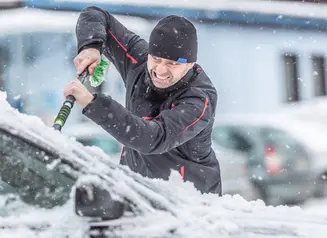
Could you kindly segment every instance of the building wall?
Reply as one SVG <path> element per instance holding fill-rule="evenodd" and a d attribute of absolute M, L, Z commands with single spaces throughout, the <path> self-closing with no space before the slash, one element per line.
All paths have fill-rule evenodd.
<path fill-rule="evenodd" d="M 6 91 L 8 96 L 8 100 L 12 106 L 23 112 L 41 117 L 47 124 L 52 124 L 54 119 L 58 112 L 64 101 L 63 90 L 65 86 L 68 82 L 76 77 L 76 70 L 73 64 L 73 60 L 77 52 L 75 29 L 77 14 L 73 14 L 68 12 L 53 12 L 50 14 L 46 11 L 30 9 L 18 9 L 16 10 L 1 11 L 0 17 L 6 24 L 0 26 L 0 89 Z M 104 92 L 111 95 L 117 100 L 122 103 L 124 102 L 124 86 L 118 73 L 111 64 L 105 83 L 102 84 Z M 122 23 L 127 25 L 132 31 L 139 32 L 140 36 L 148 37 L 146 32 L 149 32 L 148 22 L 141 18 L 136 18 L 115 15 Z M 81 108 L 77 105 L 74 107 L 67 123 L 72 123 L 86 117 L 81 114 Z M 90 88 L 95 92 L 99 88 Z"/>
<path fill-rule="evenodd" d="M 286 99 L 286 89 L 285 68 L 283 56 L 286 52 L 298 56 L 299 95 L 301 100 L 311 99 L 314 95 L 313 86 L 313 77 L 311 55 L 321 55 L 325 57 L 327 50 L 327 34 L 322 32 L 314 31 L 300 31 L 281 29 L 269 29 L 265 27 L 232 26 L 228 25 L 197 24 L 199 39 L 199 62 L 217 87 L 219 94 L 219 104 L 217 110 L 221 113 L 260 112 L 269 112 L 278 108 Z"/>
<path fill-rule="evenodd" d="M 312 54 L 316 54 L 325 56 L 327 51 L 327 33 L 315 31 L 297 31 L 289 29 L 274 29 L 260 26 L 252 27 L 227 24 L 196 23 L 199 39 L 199 53 L 198 62 L 204 69 L 217 87 L 219 95 L 218 113 L 270 112 L 286 101 L 285 71 L 283 55 L 289 52 L 299 57 L 298 67 L 300 99 L 311 99 L 314 94 L 312 65 L 310 58 Z M 51 63 L 46 67 L 39 64 L 33 63 L 26 74 L 18 61 L 22 61 L 15 52 L 23 50 L 20 43 L 12 47 L 11 60 L 15 59 L 10 68 L 6 67 L 5 75 L 10 76 L 5 78 L 7 82 L 11 80 L 10 88 L 23 88 L 21 82 L 35 82 L 39 79 L 43 82 L 50 82 L 43 79 L 60 79 L 60 83 L 55 86 L 58 90 L 56 104 L 51 108 L 45 105 L 43 107 L 56 113 L 62 102 L 62 85 L 71 78 L 67 74 L 73 75 L 73 65 L 61 66 L 72 59 L 65 59 L 65 52 L 62 53 L 62 57 L 55 57 L 58 62 L 54 62 L 54 54 L 43 51 L 43 57 L 51 57 Z M 141 35 L 147 37 L 156 21 L 152 21 L 148 26 L 142 20 Z M 118 83 L 117 74 L 115 74 L 115 80 L 109 80 L 104 85 L 105 92 L 112 93 L 117 86 L 113 87 L 113 83 Z M 119 92 L 114 98 L 120 101 L 124 100 L 123 94 Z M 9 46 L 16 41 L 8 41 L 7 43 L 3 42 L 5 46 Z M 48 70 L 48 66 L 59 74 Z M 52 65 L 57 65 L 60 69 L 55 69 Z M 44 111 L 38 104 L 37 109 Z M 42 65 L 48 62 L 42 59 Z M 134 25 L 133 30 L 138 33 Z M 34 92 L 33 97 L 38 100 Z M 35 110 L 29 109 L 37 114 Z"/>

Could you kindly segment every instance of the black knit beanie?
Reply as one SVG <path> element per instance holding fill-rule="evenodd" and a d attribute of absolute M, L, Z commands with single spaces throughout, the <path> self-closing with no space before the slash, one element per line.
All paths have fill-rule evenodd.
<path fill-rule="evenodd" d="M 149 43 L 149 54 L 159 57 L 176 61 L 182 63 L 191 63 L 196 62 L 197 58 L 197 35 L 195 26 L 191 22 L 185 18 L 180 16 L 170 15 L 160 20 L 151 33 Z"/>

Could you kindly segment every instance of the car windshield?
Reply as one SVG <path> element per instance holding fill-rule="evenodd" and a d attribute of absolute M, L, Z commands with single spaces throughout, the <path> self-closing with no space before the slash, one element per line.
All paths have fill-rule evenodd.
<path fill-rule="evenodd" d="M 13 135 L 2 130 L 0 130 L 0 194 L 8 194 L 13 193 L 18 195 L 26 203 L 46 208 L 50 208 L 55 206 L 64 204 L 69 198 L 71 188 L 75 181 L 73 177 L 61 171 L 59 167 L 55 166 L 60 162 L 60 157 L 42 149 L 29 141 L 23 139 L 18 136 Z"/>

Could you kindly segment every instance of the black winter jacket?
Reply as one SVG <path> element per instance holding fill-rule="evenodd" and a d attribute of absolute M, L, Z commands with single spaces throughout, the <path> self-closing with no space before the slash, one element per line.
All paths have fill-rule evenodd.
<path fill-rule="evenodd" d="M 126 86 L 126 108 L 108 96 L 99 94 L 83 111 L 85 115 L 103 128 L 115 138 L 124 145 L 121 157 L 121 164 L 126 165 L 132 170 L 147 177 L 168 179 L 172 169 L 179 171 L 184 180 L 193 182 L 195 187 L 204 193 L 216 193 L 221 195 L 221 181 L 219 164 L 211 145 L 211 136 L 217 101 L 217 93 L 212 83 L 200 66 L 196 64 L 178 83 L 166 89 L 157 89 L 152 83 L 148 74 L 147 67 L 148 43 L 122 25 L 119 21 L 106 11 L 96 7 L 88 7 L 81 12 L 76 28 L 76 32 L 79 53 L 83 48 L 97 47 L 115 66 L 119 72 Z"/>

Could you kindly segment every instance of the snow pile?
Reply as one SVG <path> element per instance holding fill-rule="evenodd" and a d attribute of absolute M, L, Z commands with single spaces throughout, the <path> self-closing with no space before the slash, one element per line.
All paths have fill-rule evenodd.
<path fill-rule="evenodd" d="M 72 140 L 62 135 L 59 131 L 55 131 L 53 128 L 46 126 L 44 122 L 38 117 L 31 115 L 22 114 L 17 110 L 12 108 L 10 104 L 6 101 L 6 93 L 1 92 L 0 97 L 0 127 L 2 126 L 5 128 L 10 129 L 11 133 L 20 135 L 24 137 L 30 138 L 35 141 L 51 148 L 55 148 L 59 151 L 68 154 L 72 152 L 72 149 L 69 145 Z"/>
<path fill-rule="evenodd" d="M 142 232 L 150 236 L 155 236 L 163 232 L 163 226 L 168 231 L 173 231 L 179 237 L 216 237 L 217 235 L 225 237 L 246 237 L 251 234 L 262 234 L 257 237 L 267 237 L 263 234 L 270 233 L 274 233 L 286 237 L 298 236 L 299 237 L 311 237 L 312 233 L 311 226 L 314 226 L 319 232 L 314 237 L 324 237 L 321 232 L 327 232 L 327 215 L 315 215 L 304 211 L 298 207 L 291 208 L 284 206 L 275 207 L 269 206 L 265 206 L 263 202 L 259 201 L 248 202 L 238 195 L 232 196 L 226 195 L 220 198 L 214 195 L 200 195 L 193 187 L 190 183 L 183 183 L 177 173 L 172 173 L 169 183 L 161 180 L 152 180 L 151 183 L 154 188 L 161 188 L 156 197 L 151 194 L 144 193 L 144 196 L 148 196 L 159 203 L 158 199 L 161 194 L 161 205 L 168 200 L 167 207 L 171 212 L 166 214 L 165 219 L 161 218 L 164 222 L 159 224 L 151 221 L 155 216 L 164 217 L 162 213 L 151 216 L 148 214 L 143 217 L 139 217 L 136 224 L 134 220 L 125 219 L 106 223 L 112 225 L 122 225 L 122 230 L 118 233 L 123 237 L 134 234 L 142 236 Z"/>
<path fill-rule="evenodd" d="M 135 237 L 169 237 L 171 233 L 179 237 L 272 237 L 276 235 L 283 237 L 325 237 L 327 230 L 327 214 L 309 213 L 297 207 L 267 207 L 260 201 L 248 202 L 239 196 L 224 196 L 220 198 L 213 194 L 202 195 L 194 187 L 192 183 L 183 181 L 177 172 L 172 173 L 168 182 L 158 179 L 151 180 L 134 173 L 129 168 L 116 165 L 102 150 L 91 147 L 84 147 L 79 143 L 44 125 L 39 118 L 22 114 L 10 107 L 4 93 L 0 93 L 0 126 L 36 142 L 47 146 L 64 154 L 78 170 L 71 168 L 71 173 L 79 173 L 80 177 L 77 183 L 99 183 L 103 186 L 108 187 L 114 198 L 131 201 L 138 212 L 134 215 L 128 213 L 121 219 L 96 224 L 115 226 L 115 237 L 127 237 L 131 234 Z M 65 237 L 69 233 L 73 237 L 81 237 L 87 227 L 84 220 L 76 216 L 73 211 L 73 196 L 70 201 L 63 206 L 48 210 L 17 204 L 4 205 L 0 198 L 0 217 L 0 237 Z"/>
<path fill-rule="evenodd" d="M 55 208 L 50 210 L 32 207 L 25 204 L 18 200 L 8 203 L 8 196 L 0 196 L 0 238 L 19 237 L 35 237 L 50 238 L 54 237 L 63 238 L 68 237 L 75 238 L 81 238 L 86 231 L 87 227 L 86 222 L 84 221 L 73 213 L 73 206 L 72 201 L 67 202 L 64 206 Z M 2 213 L 5 209 L 7 214 Z"/>

